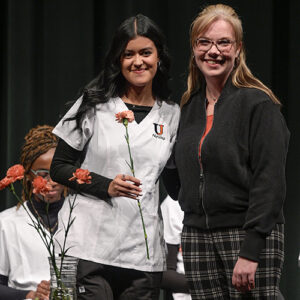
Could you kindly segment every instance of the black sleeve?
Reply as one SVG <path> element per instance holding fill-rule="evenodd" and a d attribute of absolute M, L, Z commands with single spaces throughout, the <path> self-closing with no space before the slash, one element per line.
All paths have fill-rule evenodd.
<path fill-rule="evenodd" d="M 161 175 L 165 187 L 167 192 L 173 200 L 178 200 L 178 196 L 180 188 L 180 181 L 178 173 L 175 162 L 175 151 L 176 143 L 171 154 L 171 155 Z"/>
<path fill-rule="evenodd" d="M 249 151 L 251 175 L 251 179 L 249 183 L 249 201 L 247 213 L 243 228 L 246 232 L 244 240 L 242 244 L 239 256 L 255 261 L 259 262 L 260 253 L 265 245 L 267 236 L 270 235 L 281 215 L 283 220 L 282 211 L 286 193 L 286 187 L 285 170 L 289 139 L 290 134 L 288 130 L 284 119 L 280 111 L 279 107 L 270 101 L 266 101 L 257 105 L 253 113 L 250 130 L 249 139 Z"/>
<path fill-rule="evenodd" d="M 11 288 L 7 286 L 8 282 L 8 277 L 1 275 L 0 276 L 0 300 L 22 300 L 26 298 L 26 295 L 31 291 L 29 290 L 27 291 L 15 289 L 16 288 Z"/>
<path fill-rule="evenodd" d="M 109 185 L 112 180 L 108 178 L 95 173 L 91 171 L 92 183 L 90 184 L 79 184 L 75 181 L 69 181 L 73 174 L 80 165 L 80 160 L 84 152 L 76 150 L 70 146 L 64 141 L 60 139 L 57 146 L 51 165 L 50 172 L 51 177 L 54 181 L 69 187 L 74 190 L 94 196 L 104 200 L 109 199 L 108 189 Z"/>

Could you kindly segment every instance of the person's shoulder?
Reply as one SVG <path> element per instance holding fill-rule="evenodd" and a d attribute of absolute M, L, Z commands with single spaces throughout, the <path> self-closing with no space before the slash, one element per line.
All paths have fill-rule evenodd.
<path fill-rule="evenodd" d="M 0 230 L 6 232 L 8 229 L 9 228 L 15 227 L 14 223 L 18 223 L 17 219 L 18 220 L 19 219 L 18 214 L 19 216 L 19 208 L 16 206 L 9 208 L 0 213 Z"/>
<path fill-rule="evenodd" d="M 162 106 L 164 106 L 173 108 L 177 109 L 175 108 L 179 107 L 178 103 L 174 102 L 176 101 L 170 100 L 158 100 Z"/>
<path fill-rule="evenodd" d="M 8 209 L 4 211 L 0 214 L 0 222 L 7 225 L 9 224 L 20 223 L 24 222 L 24 221 L 28 223 L 28 219 L 29 217 L 27 213 L 23 207 L 21 206 L 19 207 L 15 206 L 13 207 Z"/>
<path fill-rule="evenodd" d="M 240 100 L 245 101 L 252 105 L 257 105 L 263 103 L 267 103 L 271 104 L 274 103 L 268 94 L 262 90 L 261 90 L 257 88 L 251 88 L 245 87 L 243 88 L 238 88 L 236 91 L 236 95 Z"/>
<path fill-rule="evenodd" d="M 285 122 L 284 118 L 281 112 L 281 107 L 280 103 L 275 103 L 267 93 L 257 88 L 239 88 L 239 94 L 236 98 L 237 101 L 242 101 L 240 106 L 243 110 L 251 113 L 256 114 L 267 116 L 271 118 L 277 118 L 281 119 L 284 124 Z"/>
<path fill-rule="evenodd" d="M 169 100 L 167 101 L 160 101 L 159 105 L 160 109 L 164 110 L 162 111 L 167 111 L 173 114 L 180 114 L 180 107 L 176 102 Z"/>
<path fill-rule="evenodd" d="M 17 206 L 12 206 L 14 207 L 11 207 L 0 212 L 0 221 L 5 218 L 16 212 L 17 208 Z"/>

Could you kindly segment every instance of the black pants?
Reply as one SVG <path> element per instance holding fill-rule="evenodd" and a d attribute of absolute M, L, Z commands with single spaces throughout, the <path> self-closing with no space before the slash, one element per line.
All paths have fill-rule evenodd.
<path fill-rule="evenodd" d="M 146 272 L 123 268 L 100 264 L 84 260 L 79 260 L 77 272 L 77 292 L 78 300 L 158 300 L 159 298 L 161 277 L 162 277 L 162 272 Z"/>

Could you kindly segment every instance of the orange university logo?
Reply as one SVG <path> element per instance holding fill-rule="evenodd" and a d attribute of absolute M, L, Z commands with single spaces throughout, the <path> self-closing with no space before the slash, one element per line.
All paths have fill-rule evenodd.
<path fill-rule="evenodd" d="M 154 129 L 156 134 L 158 135 L 162 135 L 163 133 L 163 129 L 164 125 L 153 123 L 154 125 Z"/>

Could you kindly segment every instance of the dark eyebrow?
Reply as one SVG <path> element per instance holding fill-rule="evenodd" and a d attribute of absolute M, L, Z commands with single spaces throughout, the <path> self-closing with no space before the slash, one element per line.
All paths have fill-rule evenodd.
<path fill-rule="evenodd" d="M 152 50 L 154 48 L 152 47 L 148 47 L 141 49 L 142 50 Z"/>
<path fill-rule="evenodd" d="M 138 51 L 152 50 L 153 50 L 153 47 L 146 47 L 141 49 Z M 126 51 L 130 52 L 134 52 L 134 50 L 130 49 L 125 49 L 124 52 Z"/>

